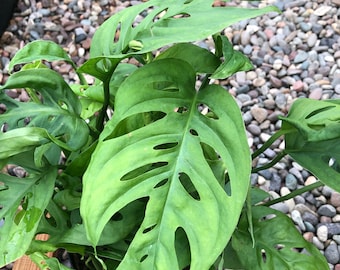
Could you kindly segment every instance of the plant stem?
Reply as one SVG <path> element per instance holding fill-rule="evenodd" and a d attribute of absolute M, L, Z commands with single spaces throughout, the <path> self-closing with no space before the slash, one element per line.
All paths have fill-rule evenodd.
<path fill-rule="evenodd" d="M 266 164 L 260 167 L 257 167 L 252 169 L 252 173 L 255 173 L 272 167 L 282 159 L 282 158 L 287 154 L 283 151 L 279 153 L 273 160 Z"/>
<path fill-rule="evenodd" d="M 105 118 L 107 114 L 107 110 L 109 106 L 110 100 L 110 83 L 111 77 L 113 73 L 117 66 L 118 65 L 115 65 L 111 67 L 111 68 L 107 73 L 108 75 L 103 83 L 104 99 L 103 105 L 98 117 L 96 127 L 96 128 L 99 132 L 103 131 Z"/>
<path fill-rule="evenodd" d="M 266 202 L 260 205 L 266 206 L 270 206 L 283 201 L 288 200 L 304 193 L 314 189 L 320 187 L 324 185 L 322 182 L 319 181 L 314 183 L 299 189 L 292 192 L 282 197 Z"/>
<path fill-rule="evenodd" d="M 287 133 L 287 131 L 279 130 L 273 134 L 263 145 L 252 154 L 252 159 L 256 158 L 258 156 L 262 153 L 268 148 L 281 136 Z"/>

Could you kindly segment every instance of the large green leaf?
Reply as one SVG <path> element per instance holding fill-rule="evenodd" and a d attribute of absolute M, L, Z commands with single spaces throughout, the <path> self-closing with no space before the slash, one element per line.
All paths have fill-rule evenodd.
<path fill-rule="evenodd" d="M 116 109 L 112 120 L 107 123 L 84 178 L 84 186 L 81 204 L 81 212 L 89 239 L 96 246 L 105 225 L 116 212 L 138 199 L 147 198 L 147 206 L 144 219 L 119 269 L 182 269 L 183 253 L 191 257 L 191 269 L 207 269 L 212 265 L 227 243 L 237 223 L 248 190 L 251 162 L 243 122 L 237 105 L 232 96 L 219 86 L 211 85 L 197 91 L 195 88 L 196 72 L 187 62 L 177 59 L 163 59 L 151 63 L 134 72 L 121 86 L 116 97 Z M 224 169 L 222 175 L 217 179 L 218 171 L 211 167 L 208 154 L 209 150 L 213 150 L 215 156 L 219 156 Z M 224 182 L 226 171 L 229 177 L 228 194 L 224 190 Z M 183 246 L 190 249 L 177 255 Z M 139 125 L 130 124 L 139 119 Z M 209 110 L 201 112 L 202 106 Z M 174 264 L 178 259 L 180 266 Z"/>
<path fill-rule="evenodd" d="M 292 158 L 319 178 L 325 184 L 340 192 L 340 168 L 339 164 L 340 160 L 340 100 L 333 100 L 321 101 L 309 99 L 298 99 L 293 104 L 287 117 L 282 117 L 282 132 L 287 133 L 285 136 L 285 152 L 289 154 Z"/>
<path fill-rule="evenodd" d="M 121 11 L 110 18 L 105 22 L 101 26 L 96 32 L 92 42 L 97 45 L 91 47 L 91 57 L 79 70 L 86 72 L 102 80 L 105 80 L 105 74 L 110 68 L 114 66 L 123 58 L 128 57 L 136 53 L 141 54 L 153 51 L 167 45 L 175 43 L 190 42 L 204 39 L 209 36 L 219 32 L 225 28 L 241 20 L 258 16 L 271 11 L 280 11 L 275 7 L 267 7 L 260 9 L 249 9 L 234 7 L 213 7 L 213 0 L 174 0 L 170 1 L 156 0 L 151 0 L 144 3 L 130 7 Z M 140 22 L 136 22 L 136 17 L 144 17 Z"/>
<path fill-rule="evenodd" d="M 242 216 L 239 225 L 232 238 L 232 244 L 238 255 L 246 270 L 288 270 L 292 269 L 297 270 L 303 270 L 308 269 L 313 270 L 328 269 L 328 265 L 325 258 L 315 246 L 305 240 L 297 230 L 291 220 L 287 216 L 280 212 L 270 208 L 261 206 L 255 206 L 252 210 L 255 244 L 253 248 L 253 242 L 248 230 L 248 223 L 246 214 Z"/>
<path fill-rule="evenodd" d="M 54 188 L 54 184 L 57 173 L 56 168 L 50 168 L 46 173 L 28 178 L 18 178 L 2 174 L 0 174 L 0 182 L 4 187 L 0 189 L 0 219 L 4 223 L 0 228 L 0 267 L 4 266 L 22 256 L 28 248 L 36 232 L 39 222 L 52 195 Z"/>
<path fill-rule="evenodd" d="M 6 123 L 8 130 L 27 126 L 44 128 L 50 134 L 54 137 L 58 137 L 61 141 L 65 142 L 69 149 L 78 149 L 86 143 L 88 138 L 88 127 L 84 120 L 80 118 L 81 108 L 78 98 L 59 74 L 49 69 L 31 69 L 17 72 L 9 77 L 5 85 L 0 88 L 0 90 L 18 88 L 28 88 L 33 89 L 37 92 L 37 96 L 41 94 L 41 102 L 19 102 L 10 98 L 3 92 L 0 93 L 0 102 L 6 105 L 6 112 L 0 115 L 0 126 Z"/>

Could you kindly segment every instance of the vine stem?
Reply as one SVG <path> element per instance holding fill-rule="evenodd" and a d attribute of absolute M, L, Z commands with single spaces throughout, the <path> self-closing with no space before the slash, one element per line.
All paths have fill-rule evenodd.
<path fill-rule="evenodd" d="M 283 201 L 291 199 L 306 192 L 307 192 L 319 187 L 323 186 L 325 185 L 321 182 L 319 181 L 314 183 L 299 189 L 292 192 L 286 195 L 276 199 L 266 202 L 260 205 L 266 206 L 270 206 Z"/>
<path fill-rule="evenodd" d="M 279 153 L 278 154 L 273 160 L 266 164 L 260 167 L 257 167 L 252 169 L 252 173 L 256 173 L 262 170 L 264 170 L 272 167 L 277 163 L 286 155 L 285 151 L 283 151 Z"/>
<path fill-rule="evenodd" d="M 290 132 L 290 130 L 286 130 L 284 131 L 280 129 L 271 136 L 263 145 L 252 154 L 252 159 L 256 158 L 258 156 L 262 153 L 268 148 L 281 136 L 285 134 Z"/>

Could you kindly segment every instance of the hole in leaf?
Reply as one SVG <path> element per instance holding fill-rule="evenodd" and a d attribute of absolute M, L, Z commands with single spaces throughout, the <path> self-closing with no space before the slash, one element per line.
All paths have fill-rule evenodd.
<path fill-rule="evenodd" d="M 301 253 L 304 249 L 303 247 L 294 247 L 290 249 L 292 250 L 292 251 L 297 253 Z"/>
<path fill-rule="evenodd" d="M 264 263 L 266 263 L 267 258 L 266 251 L 263 249 L 261 249 L 261 256 Z"/>
<path fill-rule="evenodd" d="M 104 139 L 104 141 L 128 134 L 143 127 L 153 123 L 160 120 L 166 116 L 166 113 L 159 111 L 149 111 L 151 112 L 146 112 L 132 115 L 119 122 L 119 123 L 116 127 L 113 133 Z"/>
<path fill-rule="evenodd" d="M 168 181 L 168 179 L 164 179 L 158 183 L 154 186 L 154 188 L 158 188 L 164 186 Z"/>
<path fill-rule="evenodd" d="M 119 221 L 123 219 L 123 215 L 119 212 L 118 212 L 114 214 L 111 218 L 112 221 Z"/>
<path fill-rule="evenodd" d="M 52 226 L 55 227 L 57 227 L 57 223 L 54 217 L 52 216 L 51 216 L 49 212 L 45 211 L 45 218 L 48 223 Z"/>
<path fill-rule="evenodd" d="M 158 168 L 168 165 L 168 162 L 159 162 L 157 163 L 147 164 L 138 168 L 135 169 L 129 172 L 122 177 L 121 178 L 120 180 L 122 181 L 126 181 L 131 180 L 141 175 L 151 171 Z"/>
<path fill-rule="evenodd" d="M 167 143 L 158 145 L 153 148 L 155 150 L 159 150 L 170 149 L 176 147 L 178 144 L 178 142 L 173 142 L 175 143 Z"/>
<path fill-rule="evenodd" d="M 118 42 L 120 35 L 121 23 L 119 22 L 116 28 L 115 34 L 114 37 L 114 41 L 113 39 L 114 43 Z"/>
<path fill-rule="evenodd" d="M 328 107 L 324 107 L 316 110 L 312 112 L 305 117 L 305 119 L 308 119 L 318 114 L 333 108 L 336 106 L 326 106 Z"/>
<path fill-rule="evenodd" d="M 197 107 L 198 110 L 201 114 L 210 119 L 213 119 L 218 120 L 219 118 L 215 112 L 211 110 L 211 108 L 205 104 L 199 104 Z"/>
<path fill-rule="evenodd" d="M 191 131 L 189 131 L 191 135 L 196 136 L 198 136 L 198 132 L 196 130 L 192 129 L 189 130 Z"/>
<path fill-rule="evenodd" d="M 143 21 L 143 19 L 147 17 L 149 12 L 149 9 L 145 9 L 141 11 L 135 18 L 132 24 L 132 27 L 135 28 Z M 151 5 L 150 9 L 154 8 Z"/>
<path fill-rule="evenodd" d="M 274 247 L 275 249 L 279 251 L 285 247 L 285 245 L 281 244 L 276 244 Z"/>
<path fill-rule="evenodd" d="M 179 178 L 180 182 L 189 195 L 194 199 L 199 201 L 200 199 L 200 197 L 198 192 L 195 187 L 190 178 L 187 174 L 182 172 L 183 173 L 179 173 Z"/>
<path fill-rule="evenodd" d="M 191 257 L 190 245 L 189 240 L 186 233 L 182 227 L 178 227 L 176 230 L 175 235 L 175 248 L 177 257 L 178 267 L 180 269 L 189 269 L 188 266 L 190 265 Z"/>
<path fill-rule="evenodd" d="M 276 217 L 276 215 L 274 214 L 269 214 L 265 216 L 264 216 L 259 219 L 260 223 L 262 221 L 264 221 L 270 220 Z"/>
<path fill-rule="evenodd" d="M 143 234 L 147 233 L 154 229 L 157 225 L 158 224 L 153 224 L 155 225 L 152 225 L 148 227 L 143 230 Z"/>
<path fill-rule="evenodd" d="M 177 19 L 187 18 L 191 17 L 190 14 L 183 12 L 184 13 L 180 13 L 176 15 L 172 16 L 172 18 Z"/>
<path fill-rule="evenodd" d="M 232 192 L 231 188 L 231 184 L 229 180 L 227 183 L 226 181 L 225 188 L 224 189 L 227 195 L 230 196 L 231 196 Z"/>
<path fill-rule="evenodd" d="M 146 254 L 142 256 L 140 260 L 140 262 L 141 262 L 145 261 L 148 256 L 147 254 Z"/>
<path fill-rule="evenodd" d="M 0 182 L 0 191 L 7 190 L 8 188 L 8 187 L 4 182 Z M 0 209 L 1 211 L 2 207 L 0 204 Z"/>
<path fill-rule="evenodd" d="M 166 9 L 168 8 L 164 9 L 155 15 L 153 19 L 153 22 L 155 22 L 159 20 L 166 15 L 168 9 Z"/>
<path fill-rule="evenodd" d="M 6 133 L 4 132 L 8 131 L 8 125 L 9 124 L 5 123 L 1 126 L 1 132 Z"/>
<path fill-rule="evenodd" d="M 183 106 L 184 107 L 179 107 L 174 109 L 174 111 L 181 114 L 186 113 L 189 111 L 187 107 Z"/>
<path fill-rule="evenodd" d="M 152 87 L 154 90 L 158 90 L 163 91 L 174 93 L 175 92 L 179 92 L 179 90 L 178 86 L 175 82 L 171 81 L 157 81 L 152 83 Z"/>
<path fill-rule="evenodd" d="M 50 122 L 54 121 L 56 118 L 56 116 L 54 115 L 49 115 L 47 120 Z"/>
<path fill-rule="evenodd" d="M 58 104 L 62 109 L 68 110 L 68 106 L 67 105 L 64 101 L 60 100 L 59 99 Z"/>
<path fill-rule="evenodd" d="M 336 158 L 329 156 L 323 156 L 322 159 L 324 162 L 328 164 L 328 166 L 337 172 L 340 173 L 340 165 L 337 160 Z"/>

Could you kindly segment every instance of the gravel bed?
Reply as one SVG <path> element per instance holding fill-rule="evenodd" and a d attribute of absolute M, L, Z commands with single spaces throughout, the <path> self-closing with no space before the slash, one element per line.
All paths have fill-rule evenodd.
<path fill-rule="evenodd" d="M 255 65 L 255 69 L 248 72 L 240 72 L 227 80 L 217 82 L 227 88 L 235 97 L 242 111 L 247 130 L 249 146 L 254 150 L 266 141 L 280 126 L 279 115 L 285 115 L 296 98 L 303 97 L 320 100 L 340 97 L 340 0 L 270 0 L 259 2 L 234 1 L 226 4 L 257 7 L 273 4 L 283 10 L 282 14 L 271 13 L 254 19 L 243 21 L 226 29 L 225 33 L 237 48 L 249 57 Z M 88 56 L 88 51 L 95 29 L 112 14 L 128 6 L 137 4 L 142 1 L 78 0 L 40 0 L 21 0 L 14 16 L 0 43 L 0 82 L 4 83 L 8 76 L 8 63 L 18 49 L 30 41 L 41 39 L 53 40 L 62 45 L 77 64 L 83 63 Z M 327 187 L 321 187 L 274 206 L 272 206 L 290 216 L 305 239 L 313 243 L 324 255 L 329 263 L 330 269 L 340 270 L 340 194 Z M 292 160 L 286 157 L 272 168 L 252 175 L 251 179 L 252 183 L 270 192 L 273 198 L 285 195 L 297 189 L 315 182 L 317 179 Z M 255 165 L 265 164 L 284 148 L 283 141 L 279 139 L 255 161 Z M 74 81 L 76 77 L 69 65 L 59 63 L 56 67 L 67 80 Z M 24 92 L 12 94 L 24 100 Z M 216 5 L 227 5 L 222 1 L 216 1 Z M 205 45 L 210 47 L 210 41 L 206 40 Z"/>

